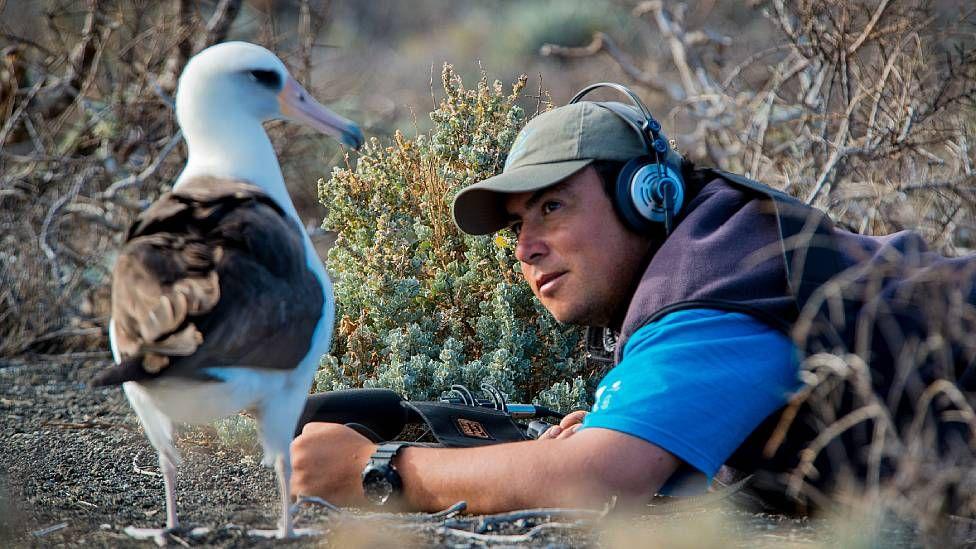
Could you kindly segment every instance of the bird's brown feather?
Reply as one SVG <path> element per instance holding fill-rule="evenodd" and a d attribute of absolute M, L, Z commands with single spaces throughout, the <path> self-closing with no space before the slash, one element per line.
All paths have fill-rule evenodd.
<path fill-rule="evenodd" d="M 165 194 L 135 221 L 113 271 L 112 314 L 115 325 L 114 340 L 123 362 L 99 376 L 95 384 L 111 384 L 168 374 L 207 379 L 201 368 L 217 366 L 241 366 L 279 369 L 294 368 L 307 352 L 315 328 L 321 316 L 324 297 L 320 283 L 307 266 L 301 228 L 256 186 L 233 180 L 198 177 Z"/>

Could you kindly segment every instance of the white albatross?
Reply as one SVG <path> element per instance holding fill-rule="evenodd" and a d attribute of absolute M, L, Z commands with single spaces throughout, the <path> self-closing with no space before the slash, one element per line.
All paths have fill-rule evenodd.
<path fill-rule="evenodd" d="M 165 488 L 166 529 L 126 528 L 128 534 L 161 542 L 179 525 L 176 509 L 175 484 L 179 455 L 173 443 L 173 422 L 204 423 L 248 409 L 258 420 L 265 464 L 275 466 L 282 505 L 277 537 L 295 536 L 289 511 L 290 443 L 320 357 L 329 349 L 334 320 L 334 302 L 331 284 L 287 192 L 275 152 L 261 123 L 282 118 L 306 124 L 355 148 L 364 141 L 359 127 L 317 103 L 289 74 L 283 63 L 267 49 L 249 43 L 231 42 L 212 46 L 190 59 L 179 80 L 175 111 L 189 150 L 187 164 L 171 190 L 141 214 L 131 228 L 113 271 L 110 340 L 116 365 L 100 373 L 94 385 L 121 385 L 158 455 Z"/>

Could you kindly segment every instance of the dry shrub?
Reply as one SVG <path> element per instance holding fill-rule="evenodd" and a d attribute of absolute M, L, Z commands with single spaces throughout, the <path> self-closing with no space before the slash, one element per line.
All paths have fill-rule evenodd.
<path fill-rule="evenodd" d="M 647 22 L 646 51 L 664 50 L 673 66 L 649 72 L 643 66 L 657 67 L 656 60 L 636 60 L 606 34 L 597 32 L 591 44 L 580 49 L 546 45 L 542 54 L 569 58 L 605 55 L 613 59 L 636 87 L 652 98 L 665 95 L 672 109 L 670 116 L 684 131 L 677 135 L 677 148 L 697 162 L 754 177 L 826 209 L 837 220 L 864 234 L 882 234 L 906 227 L 920 228 L 930 241 L 950 252 L 974 246 L 974 184 L 972 139 L 976 93 L 976 56 L 972 6 L 960 14 L 947 7 L 938 12 L 929 0 L 817 0 L 756 2 L 770 21 L 767 43 L 743 45 L 706 29 L 686 30 L 684 5 L 655 1 L 639 2 L 632 15 Z M 732 50 L 742 59 L 730 59 Z"/>
<path fill-rule="evenodd" d="M 186 159 L 173 111 L 172 97 L 179 73 L 192 54 L 233 34 L 276 50 L 303 80 L 311 74 L 312 42 L 327 21 L 328 5 L 304 0 L 296 3 L 298 32 L 279 37 L 274 22 L 276 6 L 266 6 L 267 11 L 248 14 L 261 23 L 243 31 L 234 24 L 249 7 L 240 0 L 223 0 L 203 5 L 185 0 L 170 3 L 93 0 L 78 4 L 52 0 L 20 7 L 43 13 L 46 27 L 24 14 L 19 22 L 11 7 L 0 1 L 0 54 L 0 284 L 0 356 L 8 357 L 26 353 L 75 353 L 107 356 L 105 338 L 109 312 L 107 280 L 124 232 L 132 218 L 168 187 Z M 289 157 L 281 159 L 286 178 L 301 183 L 300 172 L 315 173 L 301 157 L 320 159 L 327 146 L 317 138 L 296 138 L 296 128 L 273 125 L 272 135 L 289 138 Z M 298 201 L 299 212 L 315 207 L 314 187 L 308 178 Z"/>
<path fill-rule="evenodd" d="M 976 178 L 972 145 L 976 91 L 976 9 L 962 2 L 955 6 L 922 0 L 816 0 L 751 2 L 769 21 L 768 43 L 743 46 L 706 29 L 686 29 L 685 6 L 654 0 L 637 3 L 632 17 L 646 22 L 645 51 L 662 51 L 672 64 L 665 68 L 624 51 L 611 36 L 599 32 L 585 48 L 545 46 L 542 54 L 569 58 L 608 56 L 644 94 L 672 101 L 678 148 L 699 163 L 753 176 L 827 211 L 837 223 L 862 234 L 885 234 L 907 228 L 918 230 L 929 244 L 952 257 L 976 246 Z M 976 423 L 972 397 L 956 385 L 961 368 L 973 363 L 976 314 L 972 305 L 972 268 L 959 274 L 944 269 L 912 270 L 910 257 L 898 256 L 841 275 L 827 285 L 810 306 L 813 312 L 845 312 L 844 303 L 854 296 L 878 296 L 892 274 L 912 279 L 884 302 L 875 301 L 856 316 L 832 315 L 837 330 L 854 333 L 854 348 L 831 348 L 806 360 L 802 372 L 807 387 L 794 400 L 771 448 L 776 447 L 795 413 L 807 412 L 818 432 L 801 453 L 799 466 L 784 480 L 790 495 L 806 503 L 830 503 L 817 486 L 830 462 L 843 481 L 834 487 L 846 502 L 883 502 L 931 533 L 942 528 L 946 512 L 976 513 L 971 442 Z M 922 320 L 910 331 L 890 320 L 908 312 Z M 875 356 L 881 339 L 890 355 L 869 366 L 864 357 Z M 795 335 L 802 348 L 810 324 L 805 316 Z M 845 454 L 841 440 L 860 442 L 858 455 Z"/>

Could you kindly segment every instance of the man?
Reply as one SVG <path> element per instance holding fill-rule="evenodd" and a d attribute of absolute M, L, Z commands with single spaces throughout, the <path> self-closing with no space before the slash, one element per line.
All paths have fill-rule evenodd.
<path fill-rule="evenodd" d="M 853 341 L 844 330 L 831 329 L 827 322 L 811 321 L 799 349 L 789 337 L 805 308 L 820 309 L 817 288 L 850 266 L 881 255 L 879 250 L 905 249 L 903 240 L 879 243 L 835 230 L 824 216 L 781 194 L 731 174 L 695 169 L 660 145 L 663 139 L 645 108 L 585 101 L 551 110 L 532 119 L 515 140 L 503 173 L 463 190 L 454 201 L 455 221 L 464 232 L 482 235 L 509 228 L 517 240 L 515 251 L 523 276 L 539 300 L 560 322 L 611 328 L 620 334 L 615 366 L 600 383 L 592 412 L 572 414 L 540 440 L 469 449 L 393 448 L 392 467 L 402 483 L 399 498 L 407 508 L 432 511 L 465 499 L 472 513 L 490 513 L 522 508 L 584 505 L 597 507 L 613 495 L 625 502 L 642 502 L 656 493 L 712 477 L 729 460 L 748 470 L 769 466 L 781 472 L 796 464 L 796 445 L 785 444 L 778 462 L 765 445 L 790 394 L 798 388 L 798 354 Z M 366 504 L 361 474 L 378 448 L 347 426 L 312 422 L 293 443 L 293 492 L 324 497 L 337 504 Z M 625 202 L 632 171 L 679 183 L 682 191 L 652 189 L 667 210 L 658 223 L 635 224 Z M 831 245 L 783 245 L 802 236 L 830 238 Z M 842 308 L 858 313 L 864 299 Z"/>

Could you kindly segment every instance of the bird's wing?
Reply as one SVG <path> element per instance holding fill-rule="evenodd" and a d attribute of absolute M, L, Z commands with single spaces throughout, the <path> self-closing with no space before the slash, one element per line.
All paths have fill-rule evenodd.
<path fill-rule="evenodd" d="M 325 299 L 320 281 L 308 267 L 300 226 L 292 220 L 259 188 L 243 182 L 213 178 L 195 178 L 163 196 L 135 221 L 113 270 L 112 293 L 113 340 L 123 360 L 97 377 L 94 384 L 113 384 L 169 375 L 208 379 L 202 369 L 217 366 L 240 366 L 277 369 L 295 368 L 308 351 Z"/>

